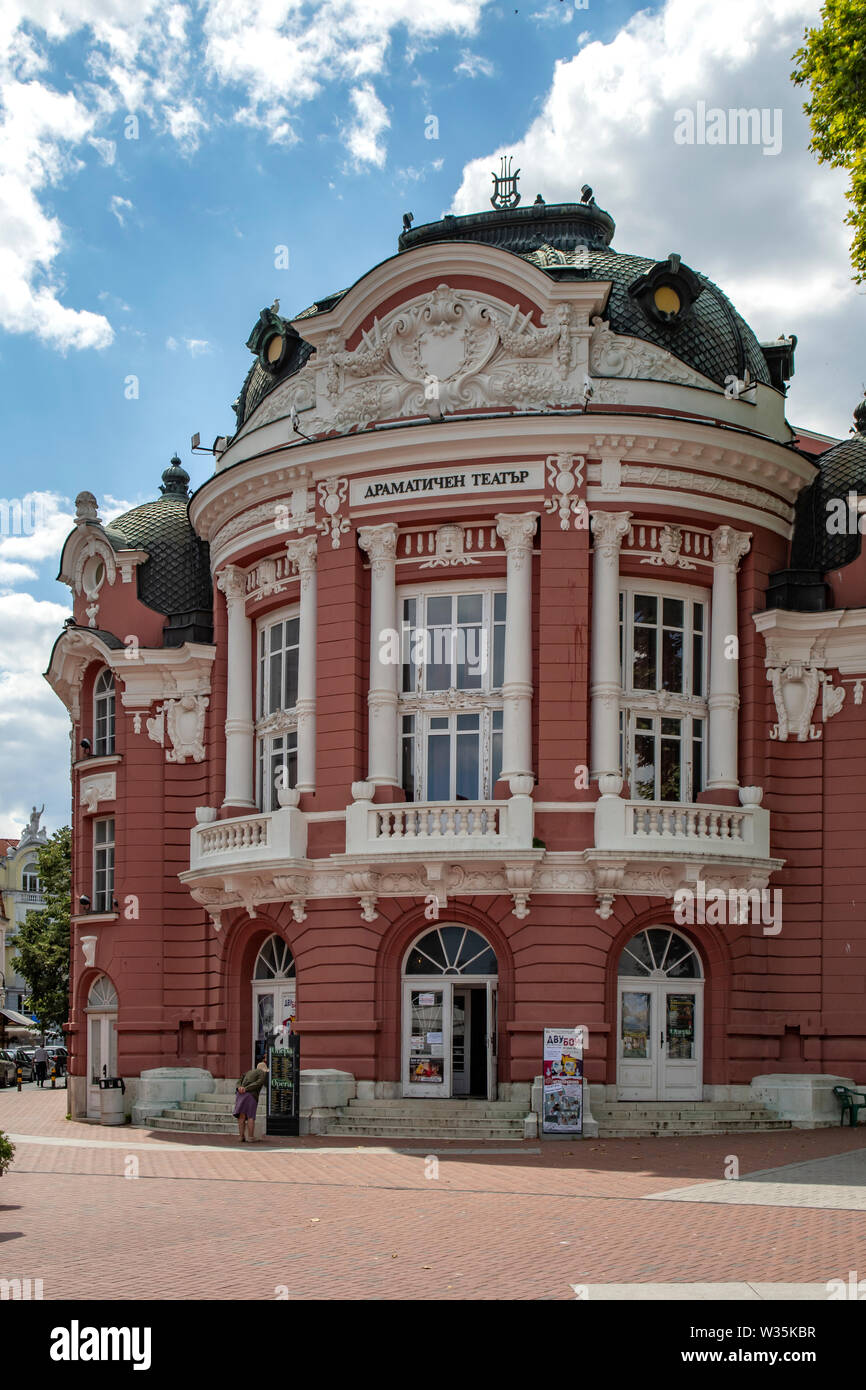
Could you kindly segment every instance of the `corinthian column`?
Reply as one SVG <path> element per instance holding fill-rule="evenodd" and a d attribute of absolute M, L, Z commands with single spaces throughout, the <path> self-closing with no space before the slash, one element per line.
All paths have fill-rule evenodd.
<path fill-rule="evenodd" d="M 398 726 L 397 721 L 399 664 L 382 660 L 382 654 L 391 644 L 383 643 L 382 633 L 398 631 L 396 603 L 395 564 L 398 526 L 391 524 L 359 528 L 359 545 L 369 556 L 371 564 L 370 659 L 370 682 L 368 696 L 368 780 L 376 785 L 398 786 Z"/>
<path fill-rule="evenodd" d="M 246 808 L 255 808 L 253 777 L 253 725 L 251 624 L 245 613 L 245 573 L 240 567 L 229 565 L 217 574 L 217 585 L 226 598 L 228 613 L 226 743 L 226 775 L 224 805 Z"/>
<path fill-rule="evenodd" d="M 497 514 L 497 533 L 504 542 L 507 556 L 507 598 L 503 688 L 503 763 L 501 777 L 533 776 L 531 751 L 532 685 L 531 681 L 532 643 L 531 609 L 532 581 L 532 548 L 538 513 L 512 514 Z"/>
<path fill-rule="evenodd" d="M 736 789 L 738 785 L 738 655 L 737 572 L 740 561 L 749 549 L 751 533 L 741 533 L 724 524 L 712 533 L 713 565 L 710 672 L 708 706 L 709 712 L 708 767 L 707 789 Z"/>
<path fill-rule="evenodd" d="M 288 557 L 297 567 L 300 577 L 299 648 L 298 688 L 296 707 L 297 717 L 297 789 L 302 792 L 315 791 L 316 721 L 316 657 L 317 621 L 317 536 L 313 534 L 302 539 L 288 541 L 285 546 Z"/>
<path fill-rule="evenodd" d="M 619 740 L 619 716 L 621 693 L 619 626 L 619 556 L 622 541 L 629 529 L 632 513 L 593 511 L 591 515 L 593 540 L 593 583 L 591 649 L 591 775 L 595 778 L 604 775 L 618 775 L 620 771 Z"/>

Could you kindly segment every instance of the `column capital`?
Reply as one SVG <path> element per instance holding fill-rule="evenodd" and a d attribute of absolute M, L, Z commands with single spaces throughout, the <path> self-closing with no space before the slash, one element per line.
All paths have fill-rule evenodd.
<path fill-rule="evenodd" d="M 399 528 L 396 523 L 386 523 L 375 526 L 363 526 L 358 528 L 358 541 L 361 548 L 369 555 L 374 574 L 379 575 L 383 574 L 386 563 L 395 561 Z"/>
<path fill-rule="evenodd" d="M 632 513 L 622 511 L 610 512 L 593 510 L 590 514 L 591 518 L 594 549 L 607 557 L 618 555 L 620 550 L 622 541 L 628 533 L 631 522 Z"/>
<path fill-rule="evenodd" d="M 286 541 L 286 550 L 288 558 L 296 565 L 301 576 L 315 569 L 317 562 L 318 537 L 315 533 L 302 538 Z"/>
<path fill-rule="evenodd" d="M 496 515 L 496 532 L 503 541 L 508 556 L 520 556 L 531 549 L 534 538 L 539 513 L 501 513 Z"/>
<path fill-rule="evenodd" d="M 246 573 L 241 567 L 233 565 L 227 565 L 216 576 L 218 589 L 224 593 L 229 604 L 244 600 L 246 595 Z"/>
<path fill-rule="evenodd" d="M 713 549 L 713 561 L 715 565 L 729 565 L 736 571 L 741 560 L 749 550 L 752 533 L 739 532 L 726 524 L 717 528 L 711 534 Z"/>

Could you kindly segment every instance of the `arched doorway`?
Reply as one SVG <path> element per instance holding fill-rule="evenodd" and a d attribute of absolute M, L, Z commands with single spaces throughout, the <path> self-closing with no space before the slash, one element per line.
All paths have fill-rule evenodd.
<path fill-rule="evenodd" d="M 670 927 L 654 927 L 640 931 L 625 945 L 618 967 L 617 1096 L 619 1100 L 702 1100 L 703 1022 L 703 968 L 694 944 Z"/>
<path fill-rule="evenodd" d="M 403 968 L 403 1012 L 402 1069 L 403 1095 L 442 1099 L 452 1097 L 496 1099 L 497 1071 L 497 1001 L 498 969 L 495 951 L 479 932 L 461 925 L 442 925 L 420 934 L 407 953 Z"/>
<path fill-rule="evenodd" d="M 278 934 L 272 934 L 262 944 L 254 965 L 252 986 L 253 992 L 252 1022 L 253 1026 L 253 1065 L 267 1058 L 267 1047 L 291 1030 L 296 1013 L 296 973 L 293 955 L 285 941 Z"/>
<path fill-rule="evenodd" d="M 115 988 L 107 976 L 101 975 L 94 980 L 89 992 L 86 1006 L 87 1024 L 87 1118 L 97 1118 L 101 1115 L 99 1081 L 103 1076 L 117 1076 L 117 1021 L 118 999 Z"/>

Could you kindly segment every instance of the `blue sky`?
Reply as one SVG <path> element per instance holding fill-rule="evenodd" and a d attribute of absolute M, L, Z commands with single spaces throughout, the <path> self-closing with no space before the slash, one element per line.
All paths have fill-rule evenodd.
<path fill-rule="evenodd" d="M 36 536 L 0 538 L 0 834 L 17 833 L 33 800 L 46 802 L 50 827 L 68 819 L 66 715 L 40 675 L 68 605 L 66 588 L 53 582 L 77 491 L 94 490 L 106 515 L 156 494 L 160 474 L 177 448 L 197 485 L 208 475 L 207 458 L 190 458 L 189 435 L 198 429 L 205 443 L 233 428 L 231 407 L 251 360 L 244 343 L 261 307 L 279 296 L 283 312 L 296 312 L 394 253 L 404 210 L 421 222 L 489 206 L 490 174 L 502 150 L 514 153 L 525 201 L 575 198 L 586 181 L 617 221 L 616 249 L 660 257 L 672 250 L 719 282 L 763 339 L 794 331 L 801 338 L 788 418 L 804 426 L 844 435 L 860 390 L 863 296 L 849 280 L 843 174 L 818 166 L 810 155 L 801 95 L 790 84 L 791 55 L 819 7 L 810 0 L 771 0 L 759 9 L 745 0 L 675 0 L 642 10 L 620 1 L 539 0 L 505 6 L 489 0 L 278 0 L 257 9 L 243 0 L 143 0 L 133 9 L 122 0 L 8 0 L 0 24 L 0 344 L 5 436 L 2 495 L 42 494 L 47 522 Z M 784 140 L 777 156 L 756 147 L 682 148 L 673 142 L 674 111 L 701 101 L 723 108 L 744 105 L 783 111 Z M 280 244 L 289 248 L 289 269 L 276 270 L 273 255 Z M 128 399 L 124 381 L 138 378 L 139 399 Z M 431 115 L 438 121 L 438 139 L 425 139 Z"/>

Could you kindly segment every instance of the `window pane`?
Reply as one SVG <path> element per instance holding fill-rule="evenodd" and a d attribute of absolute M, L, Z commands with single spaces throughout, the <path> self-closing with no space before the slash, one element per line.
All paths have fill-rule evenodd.
<path fill-rule="evenodd" d="M 458 629 L 457 636 L 457 669 L 456 686 L 460 689 L 480 689 L 482 685 L 482 676 L 487 664 L 486 634 L 480 626 L 466 626 Z"/>
<path fill-rule="evenodd" d="M 695 800 L 698 794 L 704 790 L 703 743 L 703 720 L 694 719 L 692 723 L 692 779 L 691 800 Z"/>
<path fill-rule="evenodd" d="M 427 800 L 450 800 L 450 738 L 448 734 L 431 733 L 428 737 L 427 745 Z"/>
<path fill-rule="evenodd" d="M 662 635 L 662 688 L 668 691 L 681 692 L 683 688 L 683 633 L 676 630 L 664 629 Z"/>
<path fill-rule="evenodd" d="M 474 730 L 478 730 L 480 726 L 480 715 L 476 714 L 466 714 L 462 715 L 458 715 L 456 722 L 458 731 L 462 732 Z"/>
<path fill-rule="evenodd" d="M 699 634 L 694 634 L 692 641 L 692 688 L 691 693 L 696 696 L 703 696 L 704 691 L 703 674 L 703 637 Z"/>
<path fill-rule="evenodd" d="M 299 654 L 297 646 L 286 652 L 285 667 L 285 676 L 284 709 L 294 709 L 297 703 L 298 685 L 298 670 Z"/>
<path fill-rule="evenodd" d="M 458 800 L 479 800 L 479 735 L 476 727 L 476 731 L 457 734 L 456 796 Z"/>
<path fill-rule="evenodd" d="M 505 592 L 499 592 L 494 595 L 494 620 L 498 622 L 504 622 L 506 618 L 506 605 L 507 597 Z"/>
<path fill-rule="evenodd" d="M 444 626 L 428 627 L 427 632 L 428 649 L 426 653 L 427 663 L 425 669 L 424 688 L 429 691 L 446 690 L 452 685 L 452 666 L 454 642 L 454 630 L 450 625 Z"/>
<path fill-rule="evenodd" d="M 482 594 L 462 594 L 457 597 L 457 623 L 480 623 L 482 619 Z"/>
<path fill-rule="evenodd" d="M 637 798 L 652 801 L 655 796 L 655 740 L 651 735 L 643 734 L 637 734 L 635 738 L 635 750 L 634 761 L 635 765 L 634 782 L 632 793 Z"/>
<path fill-rule="evenodd" d="M 684 605 L 682 600 L 669 598 L 665 597 L 663 601 L 663 625 L 682 629 L 684 621 Z"/>
<path fill-rule="evenodd" d="M 426 620 L 428 626 L 444 624 L 450 626 L 452 619 L 452 597 L 448 595 L 440 595 L 427 597 L 427 605 Z"/>
<path fill-rule="evenodd" d="M 268 713 L 272 713 L 280 708 L 282 660 L 281 653 L 272 651 L 270 659 Z M 276 630 L 272 629 L 272 634 Z"/>
<path fill-rule="evenodd" d="M 696 602 L 692 604 L 693 614 L 693 626 L 695 631 L 699 632 L 703 632 L 704 624 L 704 604 Z"/>
<path fill-rule="evenodd" d="M 679 801 L 681 797 L 681 747 L 679 738 L 663 737 L 661 741 L 660 758 L 660 792 L 659 799 L 663 801 Z M 676 721 L 663 721 L 663 723 L 671 723 Z"/>
<path fill-rule="evenodd" d="M 622 1057 L 632 1059 L 648 1058 L 651 1023 L 651 996 L 644 992 L 623 991 L 621 1010 L 621 1037 Z"/>
<path fill-rule="evenodd" d="M 505 624 L 497 624 L 494 626 L 493 643 L 492 688 L 501 688 L 504 680 L 505 628 Z"/>
<path fill-rule="evenodd" d="M 657 621 L 657 598 L 652 595 L 646 595 L 634 594 L 634 623 L 655 625 Z"/>
<path fill-rule="evenodd" d="M 404 733 L 401 743 L 401 786 L 408 801 L 415 801 L 415 777 L 414 773 L 415 751 L 414 734 L 408 734 Z"/>
<path fill-rule="evenodd" d="M 635 627 L 634 635 L 633 687 L 637 690 L 656 689 L 656 628 Z"/>
<path fill-rule="evenodd" d="M 618 973 L 622 975 L 641 975 L 644 971 L 648 972 L 653 968 L 645 934 L 642 932 L 630 940 L 623 952 L 620 962 Z"/>

